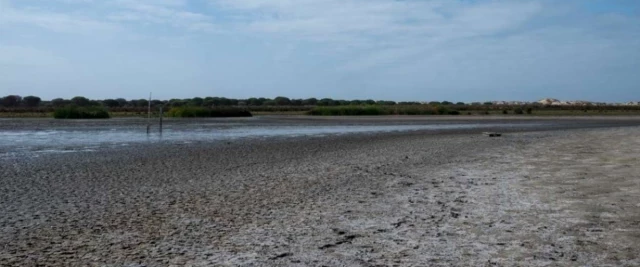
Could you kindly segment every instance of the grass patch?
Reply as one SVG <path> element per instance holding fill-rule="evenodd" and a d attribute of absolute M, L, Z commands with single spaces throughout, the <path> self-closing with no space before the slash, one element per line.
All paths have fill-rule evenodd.
<path fill-rule="evenodd" d="M 388 115 L 388 111 L 380 106 L 336 106 L 334 107 L 317 107 L 312 109 L 309 113 L 310 115 L 319 116 L 357 116 L 380 115 Z"/>
<path fill-rule="evenodd" d="M 199 117 L 250 117 L 252 116 L 251 112 L 245 109 L 233 108 L 214 108 L 194 107 L 190 107 L 175 107 L 170 109 L 167 114 L 168 117 L 190 118 Z"/>
<path fill-rule="evenodd" d="M 362 106 L 352 105 L 348 106 L 316 107 L 307 113 L 310 115 L 319 116 L 366 116 L 389 115 L 458 115 L 461 113 L 456 110 L 451 110 L 442 106 L 432 106 L 428 105 L 418 106 L 413 105 L 409 106 L 397 106 L 399 105 L 389 106 L 372 105 Z"/>
<path fill-rule="evenodd" d="M 274 112 L 268 111 L 251 111 L 252 115 L 257 116 L 267 116 L 280 115 L 295 116 L 308 115 L 308 111 L 272 111 Z"/>
<path fill-rule="evenodd" d="M 53 113 L 53 117 L 57 119 L 106 119 L 110 118 L 109 112 L 103 107 L 96 106 L 92 107 L 88 107 L 66 106 L 68 107 L 56 108 Z"/>
<path fill-rule="evenodd" d="M 0 112 L 0 118 L 43 118 L 52 117 L 53 112 L 19 112 L 21 113 L 13 112 Z"/>

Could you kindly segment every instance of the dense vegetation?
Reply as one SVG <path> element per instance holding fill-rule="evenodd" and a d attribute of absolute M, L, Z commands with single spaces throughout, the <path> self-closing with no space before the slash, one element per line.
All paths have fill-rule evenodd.
<path fill-rule="evenodd" d="M 286 97 L 264 98 L 233 99 L 221 97 L 208 97 L 204 98 L 196 97 L 189 99 L 154 100 L 150 101 L 153 108 L 161 105 L 169 107 L 196 106 L 204 107 L 237 106 L 264 107 L 295 107 L 328 106 L 363 105 L 419 105 L 422 103 L 416 102 L 405 102 L 362 100 L 336 100 L 327 98 L 319 99 L 314 98 L 302 99 L 290 99 Z M 29 107 L 63 107 L 71 104 L 79 106 L 92 106 L 101 105 L 111 109 L 126 108 L 132 109 L 139 108 L 146 108 L 150 102 L 145 99 L 140 99 L 128 100 L 121 98 L 115 99 L 93 100 L 80 96 L 69 99 L 56 98 L 50 101 L 43 101 L 38 97 L 33 96 L 23 97 L 15 95 L 11 95 L 0 98 L 0 107 L 8 108 Z M 441 104 L 454 104 L 449 102 L 445 101 Z"/>
<path fill-rule="evenodd" d="M 451 110 L 444 106 L 416 105 L 395 105 L 391 106 L 371 105 L 358 106 L 353 105 L 349 106 L 323 107 L 316 107 L 307 113 L 310 115 L 325 116 L 354 116 L 385 115 L 458 115 L 461 113 L 456 110 Z"/>
<path fill-rule="evenodd" d="M 197 107 L 189 106 L 187 107 L 177 107 L 171 108 L 167 114 L 167 116 L 172 117 L 251 117 L 252 113 L 245 109 L 233 108 L 213 108 Z"/>
<path fill-rule="evenodd" d="M 98 106 L 86 107 L 80 107 L 71 105 L 69 106 L 56 108 L 53 113 L 54 118 L 59 119 L 105 119 L 110 118 L 109 112 L 103 107 Z"/>
<path fill-rule="evenodd" d="M 273 113 L 327 115 L 439 115 L 452 114 L 481 115 L 496 114 L 523 115 L 527 114 L 548 115 L 613 114 L 619 115 L 626 114 L 640 114 L 640 106 L 622 106 L 599 104 L 551 106 L 534 103 L 515 105 L 494 104 L 490 102 L 480 102 L 468 103 L 443 101 L 421 102 L 405 102 L 362 100 L 339 100 L 326 98 L 290 99 L 286 97 L 264 98 L 233 99 L 221 97 L 197 97 L 189 99 L 151 100 L 152 112 L 157 112 L 160 107 L 170 110 L 176 108 L 173 112 L 177 116 L 236 116 L 235 111 L 243 110 L 249 113 Z M 26 114 L 23 116 L 47 116 L 59 108 L 63 108 L 72 105 L 78 107 L 102 107 L 106 109 L 113 115 L 141 116 L 147 113 L 149 101 L 144 99 L 127 100 L 122 98 L 98 100 L 93 100 L 80 96 L 69 99 L 56 98 L 47 102 L 36 96 L 21 97 L 16 95 L 10 95 L 0 98 L 0 114 Z M 222 112 L 231 108 L 235 112 Z M 191 109 L 195 107 L 200 109 Z"/>

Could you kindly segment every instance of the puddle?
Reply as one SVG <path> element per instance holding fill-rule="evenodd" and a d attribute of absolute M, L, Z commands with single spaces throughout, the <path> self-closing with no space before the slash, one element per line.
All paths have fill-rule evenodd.
<path fill-rule="evenodd" d="M 392 132 L 403 131 L 428 130 L 467 129 L 482 127 L 498 127 L 502 128 L 519 127 L 533 127 L 541 124 L 483 124 L 399 125 L 379 125 L 315 126 L 248 126 L 247 124 L 229 125 L 204 124 L 184 125 L 165 128 L 162 134 L 155 131 L 148 135 L 144 129 L 118 128 L 111 128 L 99 130 L 93 129 L 82 129 L 44 130 L 0 131 L 0 155 L 5 156 L 15 152 L 48 153 L 62 153 L 98 151 L 100 147 L 116 147 L 139 143 L 155 143 L 160 142 L 188 144 L 193 142 L 208 141 L 226 141 L 244 138 L 266 138 L 283 137 L 320 136 L 360 133 Z"/>

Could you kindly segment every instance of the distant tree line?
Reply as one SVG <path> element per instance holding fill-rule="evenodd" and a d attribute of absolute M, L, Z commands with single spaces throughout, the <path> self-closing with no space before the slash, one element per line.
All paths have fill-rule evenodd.
<path fill-rule="evenodd" d="M 253 111 L 308 111 L 316 107 L 359 106 L 443 106 L 450 110 L 456 110 L 461 112 L 476 111 L 509 114 L 521 114 L 526 113 L 530 114 L 535 110 L 581 110 L 585 111 L 594 110 L 600 111 L 617 110 L 623 110 L 636 111 L 640 110 L 640 106 L 590 105 L 558 106 L 543 105 L 538 103 L 531 103 L 520 105 L 495 105 L 491 102 L 476 102 L 470 103 L 443 101 L 421 102 L 411 101 L 401 102 L 369 99 L 363 100 L 345 100 L 326 98 L 291 99 L 283 96 L 272 98 L 258 98 L 238 99 L 219 97 L 197 97 L 186 99 L 152 100 L 150 105 L 155 109 L 163 105 L 168 109 L 178 107 L 243 107 Z M 36 96 L 27 96 L 9 95 L 0 98 L 0 112 L 4 111 L 31 112 L 50 112 L 57 108 L 70 106 L 83 107 L 90 107 L 101 106 L 113 111 L 129 111 L 140 112 L 146 110 L 149 104 L 148 99 L 134 99 L 128 100 L 123 98 L 94 100 L 81 96 L 74 97 L 70 99 L 56 98 L 47 102 Z"/>
<path fill-rule="evenodd" d="M 424 104 L 419 102 L 402 102 L 379 100 L 341 100 L 328 98 L 316 99 L 318 98 L 294 99 L 280 96 L 273 98 L 258 98 L 238 99 L 219 97 L 198 97 L 187 99 L 152 100 L 152 106 L 164 105 L 170 107 L 195 106 L 209 107 L 216 106 L 333 106 L 356 105 L 419 105 Z M 70 99 L 57 98 L 50 101 L 42 101 L 40 97 L 34 96 L 29 96 L 23 97 L 15 95 L 11 95 L 0 98 L 0 106 L 5 107 L 59 107 L 71 105 L 80 106 L 96 106 L 100 105 L 111 108 L 126 107 L 147 107 L 149 103 L 147 99 L 135 99 L 129 100 L 122 98 L 98 100 L 92 100 L 82 96 L 78 96 Z M 455 105 L 452 102 L 445 101 L 441 102 L 432 102 L 428 104 L 447 105 Z M 464 105 L 464 103 L 458 101 L 457 105 Z"/>
<path fill-rule="evenodd" d="M 27 107 L 38 107 L 41 103 L 42 102 L 41 98 L 34 96 L 27 96 L 23 98 L 23 97 L 16 95 L 10 95 L 0 98 L 0 106 L 7 107 L 18 107 L 22 106 Z"/>

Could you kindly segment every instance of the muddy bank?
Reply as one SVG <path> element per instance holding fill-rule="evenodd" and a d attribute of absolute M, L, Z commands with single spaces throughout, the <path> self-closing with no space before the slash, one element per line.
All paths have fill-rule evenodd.
<path fill-rule="evenodd" d="M 310 126 L 319 125 L 323 126 L 330 125 L 421 125 L 473 123 L 482 124 L 528 124 L 532 123 L 578 127 L 599 126 L 619 126 L 640 125 L 640 116 L 514 116 L 352 116 L 319 117 L 305 116 L 257 116 L 249 118 L 198 118 L 188 119 L 164 118 L 164 126 L 168 128 L 179 128 L 190 129 L 215 126 L 214 124 L 228 126 Z M 0 131 L 68 129 L 79 130 L 120 129 L 138 129 L 146 132 L 147 118 L 116 118 L 105 120 L 59 120 L 48 118 L 0 118 Z M 154 118 L 150 121 L 154 130 L 158 124 L 158 118 Z"/>
<path fill-rule="evenodd" d="M 201 143 L 206 146 L 221 142 L 238 141 L 244 142 L 248 139 L 288 139 L 300 137 L 320 137 L 330 135 L 365 134 L 420 134 L 424 135 L 493 132 L 508 132 L 539 131 L 563 129 L 640 126 L 640 117 L 543 118 L 537 117 L 513 117 L 433 116 L 330 117 L 279 116 L 266 116 L 253 118 L 177 119 L 166 120 L 162 133 L 157 125 L 153 125 L 147 133 L 146 120 L 133 118 L 106 120 L 64 120 L 42 119 L 18 119 L 0 120 L 0 158 L 15 157 L 20 158 L 37 157 L 41 154 L 87 152 L 101 153 L 105 150 L 124 146 L 154 143 L 165 145 L 172 145 L 176 143 Z"/>
<path fill-rule="evenodd" d="M 106 150 L 101 153 L 73 153 L 26 159 L 2 159 L 0 174 L 0 265 L 11 266 L 161 266 L 174 265 L 333 266 L 418 265 L 446 266 L 511 265 L 540 266 L 552 264 L 567 265 L 637 265 L 640 239 L 639 149 L 638 127 L 513 133 L 498 139 L 465 133 L 430 135 L 411 133 L 335 136 L 272 141 L 248 140 L 226 143 L 146 145 Z"/>

